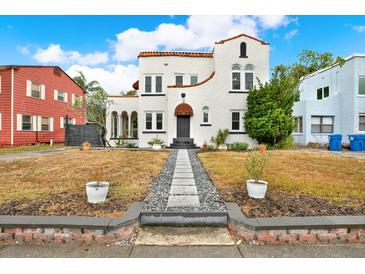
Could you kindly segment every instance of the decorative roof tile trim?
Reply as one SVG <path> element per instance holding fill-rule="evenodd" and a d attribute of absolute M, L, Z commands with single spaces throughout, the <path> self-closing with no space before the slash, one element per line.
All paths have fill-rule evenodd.
<path fill-rule="evenodd" d="M 263 45 L 268 45 L 270 44 L 264 41 L 249 35 L 245 34 L 242 33 L 242 34 L 237 35 L 233 37 L 225 39 L 215 43 L 216 44 L 224 44 L 224 43 L 244 36 L 245 37 L 252 39 L 259 42 Z"/>
<path fill-rule="evenodd" d="M 135 81 L 137 82 L 134 82 L 132 86 L 134 90 L 139 90 L 139 80 Z"/>
<path fill-rule="evenodd" d="M 175 109 L 175 116 L 182 115 L 193 116 L 193 111 L 192 107 L 188 104 L 186 103 L 182 103 L 178 105 Z"/>
<path fill-rule="evenodd" d="M 199 86 L 207 82 L 214 77 L 215 73 L 215 71 L 213 71 L 209 76 L 209 77 L 202 81 L 195 84 L 187 85 L 169 85 L 166 87 L 171 88 L 188 88 L 192 87 Z"/>
<path fill-rule="evenodd" d="M 145 52 L 140 52 L 138 56 L 138 58 L 141 57 L 154 57 L 169 56 L 186 57 L 190 57 L 209 58 L 213 58 L 213 53 L 205 52 L 186 52 L 168 51 L 164 52 L 154 51 L 147 51 Z"/>

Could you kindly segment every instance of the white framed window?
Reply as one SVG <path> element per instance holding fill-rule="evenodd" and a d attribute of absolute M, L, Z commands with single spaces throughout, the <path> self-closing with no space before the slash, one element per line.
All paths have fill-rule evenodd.
<path fill-rule="evenodd" d="M 328 86 L 321 88 L 317 89 L 317 100 L 321 100 L 326 98 L 329 97 L 329 86 Z"/>
<path fill-rule="evenodd" d="M 190 84 L 193 85 L 198 83 L 198 76 L 196 75 L 190 75 Z"/>
<path fill-rule="evenodd" d="M 145 75 L 144 78 L 144 93 L 150 94 L 153 93 L 163 93 L 163 76 L 161 75 Z"/>
<path fill-rule="evenodd" d="M 36 117 L 29 115 L 24 115 L 18 114 L 17 117 L 17 130 L 27 131 L 31 131 L 35 130 L 34 125 L 35 127 L 35 122 L 36 122 L 34 118 L 36 118 Z"/>
<path fill-rule="evenodd" d="M 152 76 L 145 76 L 145 93 L 151 93 L 152 91 Z"/>
<path fill-rule="evenodd" d="M 244 131 L 244 125 L 243 114 L 243 110 L 232 110 L 231 113 L 231 131 Z"/>
<path fill-rule="evenodd" d="M 312 116 L 311 119 L 311 133 L 333 133 L 334 119 L 334 117 L 332 116 Z"/>
<path fill-rule="evenodd" d="M 365 76 L 359 76 L 358 92 L 358 96 L 359 95 L 365 96 Z"/>
<path fill-rule="evenodd" d="M 242 68 L 239 64 L 235 64 L 233 65 L 232 66 L 232 90 L 240 90 L 249 91 L 253 89 L 254 87 L 254 75 L 253 71 L 254 67 L 251 63 L 246 65 L 244 70 L 242 70 Z"/>
<path fill-rule="evenodd" d="M 145 130 L 148 131 L 163 131 L 164 129 L 164 113 L 160 111 L 147 111 L 149 112 L 145 112 Z"/>
<path fill-rule="evenodd" d="M 293 133 L 294 133 L 298 134 L 303 133 L 303 117 L 301 116 L 296 116 L 298 117 L 294 117 L 295 126 L 294 129 Z"/>
<path fill-rule="evenodd" d="M 54 90 L 54 100 L 62 102 L 67 102 L 68 100 L 68 98 L 66 97 L 68 97 L 66 92 L 58 90 Z"/>
<path fill-rule="evenodd" d="M 26 94 L 29 97 L 45 100 L 45 86 L 36 82 L 28 80 L 27 79 Z"/>
<path fill-rule="evenodd" d="M 208 124 L 209 122 L 209 108 L 208 106 L 204 106 L 202 110 L 202 115 L 203 113 L 202 120 L 203 124 Z"/>
<path fill-rule="evenodd" d="M 41 131 L 50 131 L 50 118 L 46 117 L 40 117 L 41 119 L 40 118 L 41 124 L 40 122 L 41 127 Z"/>
<path fill-rule="evenodd" d="M 175 75 L 175 85 L 178 86 L 182 86 L 183 84 L 183 75 Z"/>
<path fill-rule="evenodd" d="M 66 127 L 66 121 L 65 117 L 60 117 L 60 128 L 62 129 Z M 76 119 L 75 119 L 68 117 L 68 124 L 75 125 L 76 125 Z"/>
<path fill-rule="evenodd" d="M 163 128 L 163 113 L 156 113 L 156 130 L 162 130 Z"/>
<path fill-rule="evenodd" d="M 253 72 L 246 72 L 245 75 L 245 90 L 252 90 L 254 85 Z"/>
<path fill-rule="evenodd" d="M 360 114 L 359 117 L 359 131 L 364 132 L 365 132 L 365 112 L 364 114 Z"/>

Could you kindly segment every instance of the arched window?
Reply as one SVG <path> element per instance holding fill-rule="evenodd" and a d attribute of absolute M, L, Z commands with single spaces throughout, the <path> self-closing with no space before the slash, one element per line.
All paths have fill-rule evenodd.
<path fill-rule="evenodd" d="M 203 112 L 203 123 L 209 123 L 209 108 L 208 106 L 204 106 L 202 110 Z"/>
<path fill-rule="evenodd" d="M 111 127 L 111 137 L 113 138 L 117 138 L 118 136 L 118 115 L 116 111 L 114 111 L 112 112 Z"/>
<path fill-rule="evenodd" d="M 243 41 L 240 45 L 240 58 L 247 58 L 247 49 L 245 41 L 244 43 Z"/>
<path fill-rule="evenodd" d="M 232 89 L 235 90 L 240 90 L 241 88 L 241 66 L 238 64 L 233 64 L 232 67 Z"/>
<path fill-rule="evenodd" d="M 232 70 L 241 70 L 241 66 L 238 64 L 233 64 L 232 66 Z"/>
<path fill-rule="evenodd" d="M 252 64 L 246 64 L 245 66 L 245 70 L 254 70 L 254 65 Z"/>

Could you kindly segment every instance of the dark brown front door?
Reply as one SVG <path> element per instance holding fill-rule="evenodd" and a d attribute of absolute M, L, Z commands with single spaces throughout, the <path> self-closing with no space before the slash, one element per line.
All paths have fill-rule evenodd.
<path fill-rule="evenodd" d="M 177 116 L 177 138 L 190 138 L 190 116 Z"/>

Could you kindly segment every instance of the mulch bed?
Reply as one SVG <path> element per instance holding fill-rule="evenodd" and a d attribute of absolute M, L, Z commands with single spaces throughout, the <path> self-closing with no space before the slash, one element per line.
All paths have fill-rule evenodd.
<path fill-rule="evenodd" d="M 235 202 L 240 206 L 243 213 L 248 217 L 281 217 L 286 216 L 290 217 L 301 216 L 319 216 L 352 215 L 365 215 L 365 202 L 359 202 L 350 206 L 340 205 L 329 202 L 321 198 L 303 195 L 294 195 L 282 192 L 268 192 L 264 199 L 256 199 L 250 198 L 245 190 L 235 188 L 228 190 L 220 191 L 220 194 L 225 201 L 230 202 Z"/>
<path fill-rule="evenodd" d="M 121 217 L 126 211 L 130 203 L 125 201 L 125 199 L 108 199 L 104 202 L 99 204 L 91 204 L 87 203 L 86 193 L 57 193 L 49 196 L 32 200 L 14 200 L 0 205 L 0 215 L 22 215 L 45 216 L 79 216 L 112 217 Z"/>

